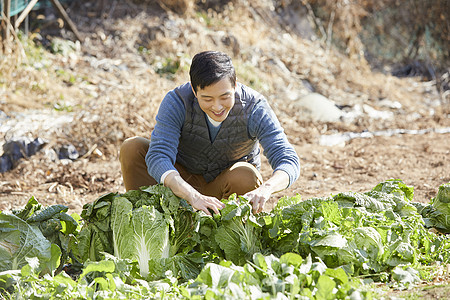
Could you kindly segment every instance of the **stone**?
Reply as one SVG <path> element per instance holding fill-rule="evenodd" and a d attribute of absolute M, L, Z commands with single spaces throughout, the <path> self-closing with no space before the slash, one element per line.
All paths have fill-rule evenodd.
<path fill-rule="evenodd" d="M 335 104 L 335 103 L 324 96 L 320 94 L 316 93 L 311 93 L 305 96 L 304 96 L 299 99 L 294 101 L 294 106 L 300 110 L 300 115 L 301 119 L 308 120 L 323 122 L 340 122 L 344 114 Z"/>

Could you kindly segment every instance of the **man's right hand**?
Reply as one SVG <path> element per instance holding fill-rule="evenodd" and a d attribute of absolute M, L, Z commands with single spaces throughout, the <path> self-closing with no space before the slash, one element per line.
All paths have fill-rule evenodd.
<path fill-rule="evenodd" d="M 181 177 L 177 171 L 172 173 L 168 174 L 164 181 L 164 185 L 172 190 L 174 194 L 181 198 L 185 199 L 195 210 L 200 210 L 204 212 L 209 215 L 212 215 L 209 210 L 212 210 L 215 214 L 219 214 L 219 210 L 223 209 L 226 205 L 214 197 L 202 195 Z"/>
<path fill-rule="evenodd" d="M 200 210 L 204 212 L 209 215 L 211 215 L 210 209 L 211 210 L 216 214 L 219 214 L 219 210 L 223 209 L 226 205 L 217 199 L 218 198 L 203 195 L 199 193 L 196 193 L 199 195 L 195 195 L 189 200 L 188 201 L 192 206 L 195 210 Z"/>

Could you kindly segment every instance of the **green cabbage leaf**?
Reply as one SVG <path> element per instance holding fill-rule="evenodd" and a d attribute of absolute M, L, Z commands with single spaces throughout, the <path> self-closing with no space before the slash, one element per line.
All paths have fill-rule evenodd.
<path fill-rule="evenodd" d="M 436 197 L 431 200 L 431 205 L 435 210 L 432 215 L 434 222 L 434 226 L 440 231 L 446 233 L 450 233 L 450 183 L 447 183 L 440 186 Z"/>
<path fill-rule="evenodd" d="M 38 227 L 29 225 L 28 223 L 16 216 L 2 213 L 0 213 L 0 271 L 12 270 L 16 270 L 20 269 L 27 264 L 27 259 L 37 257 L 42 265 L 43 264 L 50 262 L 52 258 L 52 249 L 51 244 L 42 234 Z"/>
<path fill-rule="evenodd" d="M 238 265 L 242 265 L 252 258 L 253 254 L 263 251 L 260 238 L 261 226 L 257 221 L 256 217 L 251 212 L 252 208 L 249 202 L 243 197 L 236 198 L 236 194 L 232 194 L 227 201 L 225 199 L 226 207 L 221 212 L 221 218 L 218 220 L 219 224 L 214 235 L 216 241 L 225 254 L 225 258 Z"/>

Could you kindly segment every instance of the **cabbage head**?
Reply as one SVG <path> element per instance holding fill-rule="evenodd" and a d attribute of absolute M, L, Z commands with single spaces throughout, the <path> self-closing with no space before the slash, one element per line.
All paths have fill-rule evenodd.
<path fill-rule="evenodd" d="M 119 258 L 126 259 L 137 260 L 140 270 L 141 275 L 145 278 L 149 275 L 149 261 L 156 260 L 169 257 L 170 246 L 169 239 L 169 223 L 165 218 L 163 214 L 153 207 L 143 206 L 133 210 L 133 205 L 126 197 L 116 197 L 113 201 L 111 216 L 111 227 L 113 234 L 113 239 L 114 255 Z"/>
<path fill-rule="evenodd" d="M 440 231 L 446 233 L 450 233 L 450 183 L 447 183 L 440 186 L 436 197 L 431 200 L 431 205 L 435 210 L 433 213 L 433 219 L 435 227 Z"/>

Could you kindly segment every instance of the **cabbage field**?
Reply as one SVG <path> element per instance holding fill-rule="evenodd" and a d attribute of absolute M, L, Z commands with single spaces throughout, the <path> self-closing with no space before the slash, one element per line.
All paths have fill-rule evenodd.
<path fill-rule="evenodd" d="M 85 204 L 81 213 L 69 215 L 67 207 L 59 204 L 44 207 L 33 196 L 22 209 L 0 213 L 0 293 L 4 299 L 308 299 L 380 299 L 391 289 L 406 289 L 420 283 L 434 280 L 450 261 L 450 189 L 450 184 L 442 184 L 428 205 L 413 201 L 413 188 L 398 180 L 386 180 L 367 192 L 344 192 L 326 197 L 302 200 L 299 196 L 280 198 L 273 210 L 254 215 L 246 199 L 235 195 L 223 200 L 227 204 L 219 215 L 209 216 L 201 212 L 194 212 L 185 200 L 178 198 L 167 188 L 157 185 L 123 193 L 107 193 L 91 203 Z"/>

